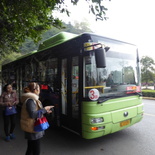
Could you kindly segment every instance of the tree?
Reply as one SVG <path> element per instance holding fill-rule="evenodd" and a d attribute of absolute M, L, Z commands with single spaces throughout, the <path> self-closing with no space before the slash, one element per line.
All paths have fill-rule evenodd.
<path fill-rule="evenodd" d="M 26 38 L 30 38 L 34 40 L 34 42 L 38 42 L 41 38 L 40 36 L 44 30 L 50 29 L 51 26 L 58 28 L 62 28 L 63 26 L 62 21 L 57 18 L 56 19 L 53 15 L 53 11 L 56 10 L 62 13 L 67 13 L 68 16 L 70 13 L 66 5 L 64 0 L 1 0 L 0 7 L 1 12 L 0 21 L 0 57 L 4 56 L 10 52 L 8 51 L 18 51 L 18 48 L 20 44 L 24 42 Z M 100 3 L 104 0 L 85 0 L 88 2 L 88 6 L 91 12 L 96 16 L 96 19 L 102 19 L 100 20 L 106 19 L 105 15 L 105 11 L 108 10 Z M 72 0 L 69 2 L 75 5 L 78 3 L 78 0 Z"/>
<path fill-rule="evenodd" d="M 153 81 L 154 83 L 155 78 L 155 74 L 154 73 L 155 69 L 155 65 L 154 67 L 155 63 L 154 61 L 151 57 L 145 56 L 143 56 L 140 61 L 141 65 L 141 72 L 142 78 L 142 82 L 145 82 L 147 85 L 149 81 Z"/>

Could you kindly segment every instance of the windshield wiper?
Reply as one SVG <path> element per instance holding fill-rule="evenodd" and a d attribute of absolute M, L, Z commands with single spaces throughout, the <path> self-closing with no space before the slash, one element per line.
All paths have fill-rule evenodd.
<path fill-rule="evenodd" d="M 100 104 L 107 101 L 107 100 L 116 98 L 128 96 L 129 94 L 126 94 L 122 95 L 117 95 L 109 97 L 101 98 L 98 100 L 97 104 Z M 142 96 L 142 93 L 136 92 L 130 94 L 131 95 L 137 95 Z"/>
<path fill-rule="evenodd" d="M 98 104 L 100 104 L 108 100 L 114 98 L 112 97 L 108 97 L 110 98 L 99 99 L 97 103 Z"/>
<path fill-rule="evenodd" d="M 98 104 L 100 104 L 110 99 L 118 98 L 119 97 L 123 97 L 124 95 L 120 96 L 116 96 L 106 97 L 102 99 L 100 98 L 97 103 Z"/>
<path fill-rule="evenodd" d="M 142 96 L 142 93 L 138 92 L 134 92 L 133 94 L 137 95 Z"/>

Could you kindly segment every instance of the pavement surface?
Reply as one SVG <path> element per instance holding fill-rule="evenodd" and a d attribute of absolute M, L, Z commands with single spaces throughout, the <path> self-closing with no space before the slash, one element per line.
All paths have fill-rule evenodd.
<path fill-rule="evenodd" d="M 0 109 L 0 123 L 1 121 L 0 126 L 0 155 L 24 155 L 25 153 L 26 148 L 27 144 L 27 142 L 24 138 L 24 133 L 20 128 L 19 119 L 20 121 L 19 117 L 19 113 L 17 116 L 16 126 L 15 131 L 16 139 L 12 140 L 9 141 L 11 142 L 6 142 L 5 140 L 5 136 L 3 123 L 2 114 L 2 109 Z"/>
<path fill-rule="evenodd" d="M 2 109 L 0 109 L 0 130 L 0 155 L 25 155 L 25 153 L 27 146 L 27 141 L 28 140 L 24 139 L 24 132 L 21 130 L 20 125 L 20 114 L 17 115 L 17 120 L 15 132 L 14 132 L 16 136 L 16 139 L 9 141 L 11 142 L 7 142 L 6 143 L 5 138 L 2 115 Z M 45 135 L 43 139 L 41 141 L 41 155 L 45 155 L 56 154 L 56 152 L 59 152 L 59 154 L 62 154 L 63 150 L 62 148 L 64 147 L 65 148 L 67 144 L 66 145 L 65 140 L 66 138 L 75 139 L 73 138 L 75 135 L 68 134 L 68 135 L 64 132 L 65 133 L 62 133 L 56 130 L 53 134 L 50 130 L 51 129 L 47 130 Z M 75 137 L 76 141 L 80 140 L 79 141 L 79 146 L 81 146 L 81 141 L 80 137 Z M 143 97 L 144 99 L 148 99 L 155 100 L 155 98 Z M 55 145 L 58 145 L 60 142 L 60 140 L 62 144 L 60 145 L 62 145 L 59 149 L 59 146 L 56 147 Z M 57 140 L 56 136 L 59 135 L 59 139 Z M 61 139 L 61 136 L 67 136 Z M 71 137 L 67 137 L 69 135 L 71 135 Z M 69 148 L 70 149 L 73 147 Z M 64 138 L 64 142 L 63 140 Z M 56 134 L 58 135 L 55 135 Z"/>

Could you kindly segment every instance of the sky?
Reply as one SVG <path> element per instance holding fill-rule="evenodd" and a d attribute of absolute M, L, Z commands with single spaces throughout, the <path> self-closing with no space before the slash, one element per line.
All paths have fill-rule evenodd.
<path fill-rule="evenodd" d="M 71 13 L 70 17 L 64 16 L 62 16 L 62 19 L 66 21 L 71 21 L 71 22 L 75 21 L 75 20 L 80 22 L 80 21 L 84 20 L 84 18 L 88 20 L 90 25 L 90 28 L 96 33 L 105 36 L 110 37 L 135 44 L 136 44 L 139 50 L 140 56 L 149 56 L 155 59 L 154 49 L 155 33 L 155 26 L 154 17 L 155 13 L 154 4 L 154 0 L 110 0 L 112 1 L 107 0 L 103 0 L 103 4 L 108 8 L 108 11 L 106 11 L 106 15 L 109 19 L 105 21 L 96 21 L 94 16 L 91 14 L 89 14 L 87 2 L 84 0 L 80 0 L 77 6 L 71 6 L 70 9 Z"/>

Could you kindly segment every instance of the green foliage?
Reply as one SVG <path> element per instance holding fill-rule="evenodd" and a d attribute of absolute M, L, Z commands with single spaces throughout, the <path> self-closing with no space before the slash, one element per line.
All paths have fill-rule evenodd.
<path fill-rule="evenodd" d="M 61 29 L 63 26 L 62 21 L 57 18 L 56 19 L 53 15 L 53 11 L 56 10 L 62 13 L 67 13 L 68 16 L 70 13 L 66 5 L 64 0 L 1 0 L 0 7 L 1 12 L 0 21 L 0 54 L 1 58 L 6 55 L 12 51 L 17 52 L 18 50 L 19 45 L 21 45 L 24 41 L 25 43 L 25 39 L 30 38 L 35 42 L 37 42 L 41 40 L 41 36 L 42 32 L 51 28 L 51 26 L 54 27 Z M 102 19 L 100 20 L 106 19 L 105 16 L 105 12 L 107 9 L 101 4 L 101 0 L 86 0 L 88 3 L 88 7 L 90 8 L 90 12 L 94 12 L 93 13 L 96 17 L 96 19 Z M 71 0 L 70 4 L 71 3 L 75 5 L 78 3 L 78 0 Z"/>
<path fill-rule="evenodd" d="M 155 90 L 142 90 L 142 96 L 145 97 L 155 97 Z"/>
<path fill-rule="evenodd" d="M 97 19 L 101 20 L 105 20 L 108 18 L 104 16 L 106 15 L 105 11 L 107 11 L 107 7 L 106 9 L 102 4 L 101 6 L 102 0 L 92 0 L 93 4 L 91 6 L 90 4 L 90 9 L 92 13 L 96 16 L 96 20 L 99 20 Z"/>
<path fill-rule="evenodd" d="M 33 40 L 29 38 L 30 39 L 26 39 L 24 43 L 23 42 L 22 46 L 19 47 L 19 49 L 23 55 L 35 50 L 37 50 L 37 46 L 39 46 L 35 43 L 34 42 Z"/>
<path fill-rule="evenodd" d="M 155 70 L 154 66 L 155 64 L 154 60 L 150 57 L 147 56 L 143 56 L 141 60 L 140 59 L 141 67 L 141 72 L 142 78 L 142 82 L 148 83 L 150 81 L 154 81 L 155 76 L 154 72 Z"/>
<path fill-rule="evenodd" d="M 50 14 L 51 10 L 55 10 L 56 4 L 61 4 L 62 2 L 49 0 L 22 0 L 24 1 L 18 0 L 12 0 L 10 1 L 6 0 L 2 0 L 0 6 L 1 13 L 0 20 L 0 28 L 1 26 L 0 33 L 0 53 L 3 57 L 3 50 L 11 50 L 16 51 L 20 43 L 25 41 L 25 38 L 29 37 L 36 41 L 40 40 L 40 34 L 45 30 L 51 27 L 50 26 L 50 25 L 54 25 L 56 27 L 61 28 L 62 24 L 60 20 L 56 18 L 56 19 Z"/>

